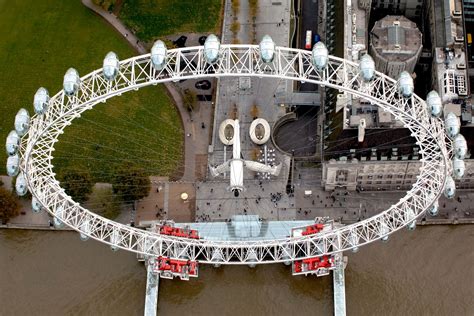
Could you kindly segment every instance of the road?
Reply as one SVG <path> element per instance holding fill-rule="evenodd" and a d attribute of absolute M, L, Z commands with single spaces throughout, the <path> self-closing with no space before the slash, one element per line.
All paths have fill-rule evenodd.
<path fill-rule="evenodd" d="M 299 33 L 298 38 L 299 36 L 298 48 L 305 49 L 306 35 L 306 30 L 312 30 L 312 35 L 311 44 L 314 45 L 314 35 L 318 33 L 318 4 L 318 0 L 301 0 L 300 11 L 300 18 Z M 317 85 L 312 84 L 308 83 L 300 84 L 300 91 L 317 91 Z"/>

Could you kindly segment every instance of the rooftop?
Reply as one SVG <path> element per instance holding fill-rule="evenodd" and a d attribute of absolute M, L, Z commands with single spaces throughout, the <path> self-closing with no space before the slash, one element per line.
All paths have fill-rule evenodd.
<path fill-rule="evenodd" d="M 422 35 L 415 23 L 403 16 L 386 16 L 386 17 L 376 22 L 371 32 L 371 44 L 377 53 L 384 56 L 385 59 L 392 61 L 404 61 L 413 57 L 422 47 Z"/>
<path fill-rule="evenodd" d="M 314 224 L 314 221 L 261 221 L 258 216 L 235 216 L 231 222 L 206 222 L 185 224 L 191 228 L 199 231 L 200 238 L 208 240 L 223 240 L 236 241 L 249 239 L 256 240 L 266 240 L 283 239 L 289 237 L 293 228 Z M 185 226 L 182 224 L 176 224 L 176 226 Z"/>

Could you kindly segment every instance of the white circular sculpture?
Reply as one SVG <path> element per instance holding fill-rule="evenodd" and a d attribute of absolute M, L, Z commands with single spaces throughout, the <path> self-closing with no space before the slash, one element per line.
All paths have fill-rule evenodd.
<path fill-rule="evenodd" d="M 235 131 L 234 130 L 234 120 L 230 119 L 226 119 L 220 124 L 219 129 L 218 136 L 219 134 L 219 140 L 225 145 L 229 146 L 233 144 Z"/>
<path fill-rule="evenodd" d="M 262 145 L 264 144 L 269 140 L 270 136 L 270 126 L 268 122 L 264 119 L 262 118 L 258 118 L 254 120 L 253 120 L 250 126 L 249 131 L 250 137 L 253 142 L 258 145 Z M 262 130 L 263 128 L 263 132 L 262 134 Z"/>
<path fill-rule="evenodd" d="M 387 240 L 389 235 L 409 225 L 427 211 L 431 214 L 437 213 L 437 200 L 443 192 L 450 195 L 455 191 L 452 175 L 452 141 L 447 138 L 443 120 L 433 116 L 422 99 L 393 79 L 376 71 L 369 84 L 360 73 L 359 64 L 329 55 L 325 72 L 315 68 L 311 51 L 275 46 L 272 63 L 268 63 L 261 59 L 261 48 L 257 45 L 226 45 L 222 44 L 215 58 L 212 72 L 208 71 L 209 63 L 192 63 L 193 60 L 210 60 L 210 51 L 202 47 L 190 47 L 168 50 L 164 59 L 167 64 L 159 72 L 149 53 L 120 61 L 119 73 L 113 83 L 105 79 L 100 69 L 79 78 L 76 71 L 68 72 L 71 76 L 65 76 L 64 89 L 51 97 L 45 115 L 33 116 L 18 149 L 20 175 L 16 181 L 18 193 L 26 193 L 28 188 L 42 208 L 53 215 L 55 225 L 67 225 L 80 233 L 83 239 L 91 238 L 110 245 L 114 249 L 122 249 L 153 257 L 161 256 L 179 258 L 185 248 L 189 260 L 218 265 L 223 264 L 257 264 L 273 262 L 286 262 L 347 251 L 378 240 Z M 412 187 L 401 200 L 386 210 L 372 217 L 356 223 L 309 236 L 291 237 L 269 240 L 227 240 L 195 239 L 158 234 L 121 224 L 102 217 L 88 210 L 70 198 L 60 186 L 51 170 L 55 143 L 68 125 L 83 112 L 112 97 L 147 86 L 176 80 L 227 77 L 261 77 L 309 82 L 355 95 L 375 104 L 398 119 L 410 130 L 420 149 L 420 174 Z"/>

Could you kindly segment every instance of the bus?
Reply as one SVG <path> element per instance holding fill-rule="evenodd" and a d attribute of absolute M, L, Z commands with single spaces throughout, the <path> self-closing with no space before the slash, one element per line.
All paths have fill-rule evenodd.
<path fill-rule="evenodd" d="M 305 49 L 311 49 L 312 32 L 311 30 L 307 30 L 306 32 Z"/>

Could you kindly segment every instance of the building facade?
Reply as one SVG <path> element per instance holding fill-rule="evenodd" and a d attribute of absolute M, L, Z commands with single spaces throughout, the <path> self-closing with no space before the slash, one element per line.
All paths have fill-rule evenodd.
<path fill-rule="evenodd" d="M 351 191 L 388 191 L 409 190 L 416 180 L 420 172 L 421 163 L 417 160 L 395 161 L 359 161 L 356 159 L 339 161 L 331 160 L 323 164 L 323 171 L 322 184 L 326 191 L 330 191 L 341 188 Z M 474 189 L 474 160 L 468 159 L 465 160 L 466 168 L 465 174 L 462 179 L 456 181 L 456 187 L 459 189 Z"/>

